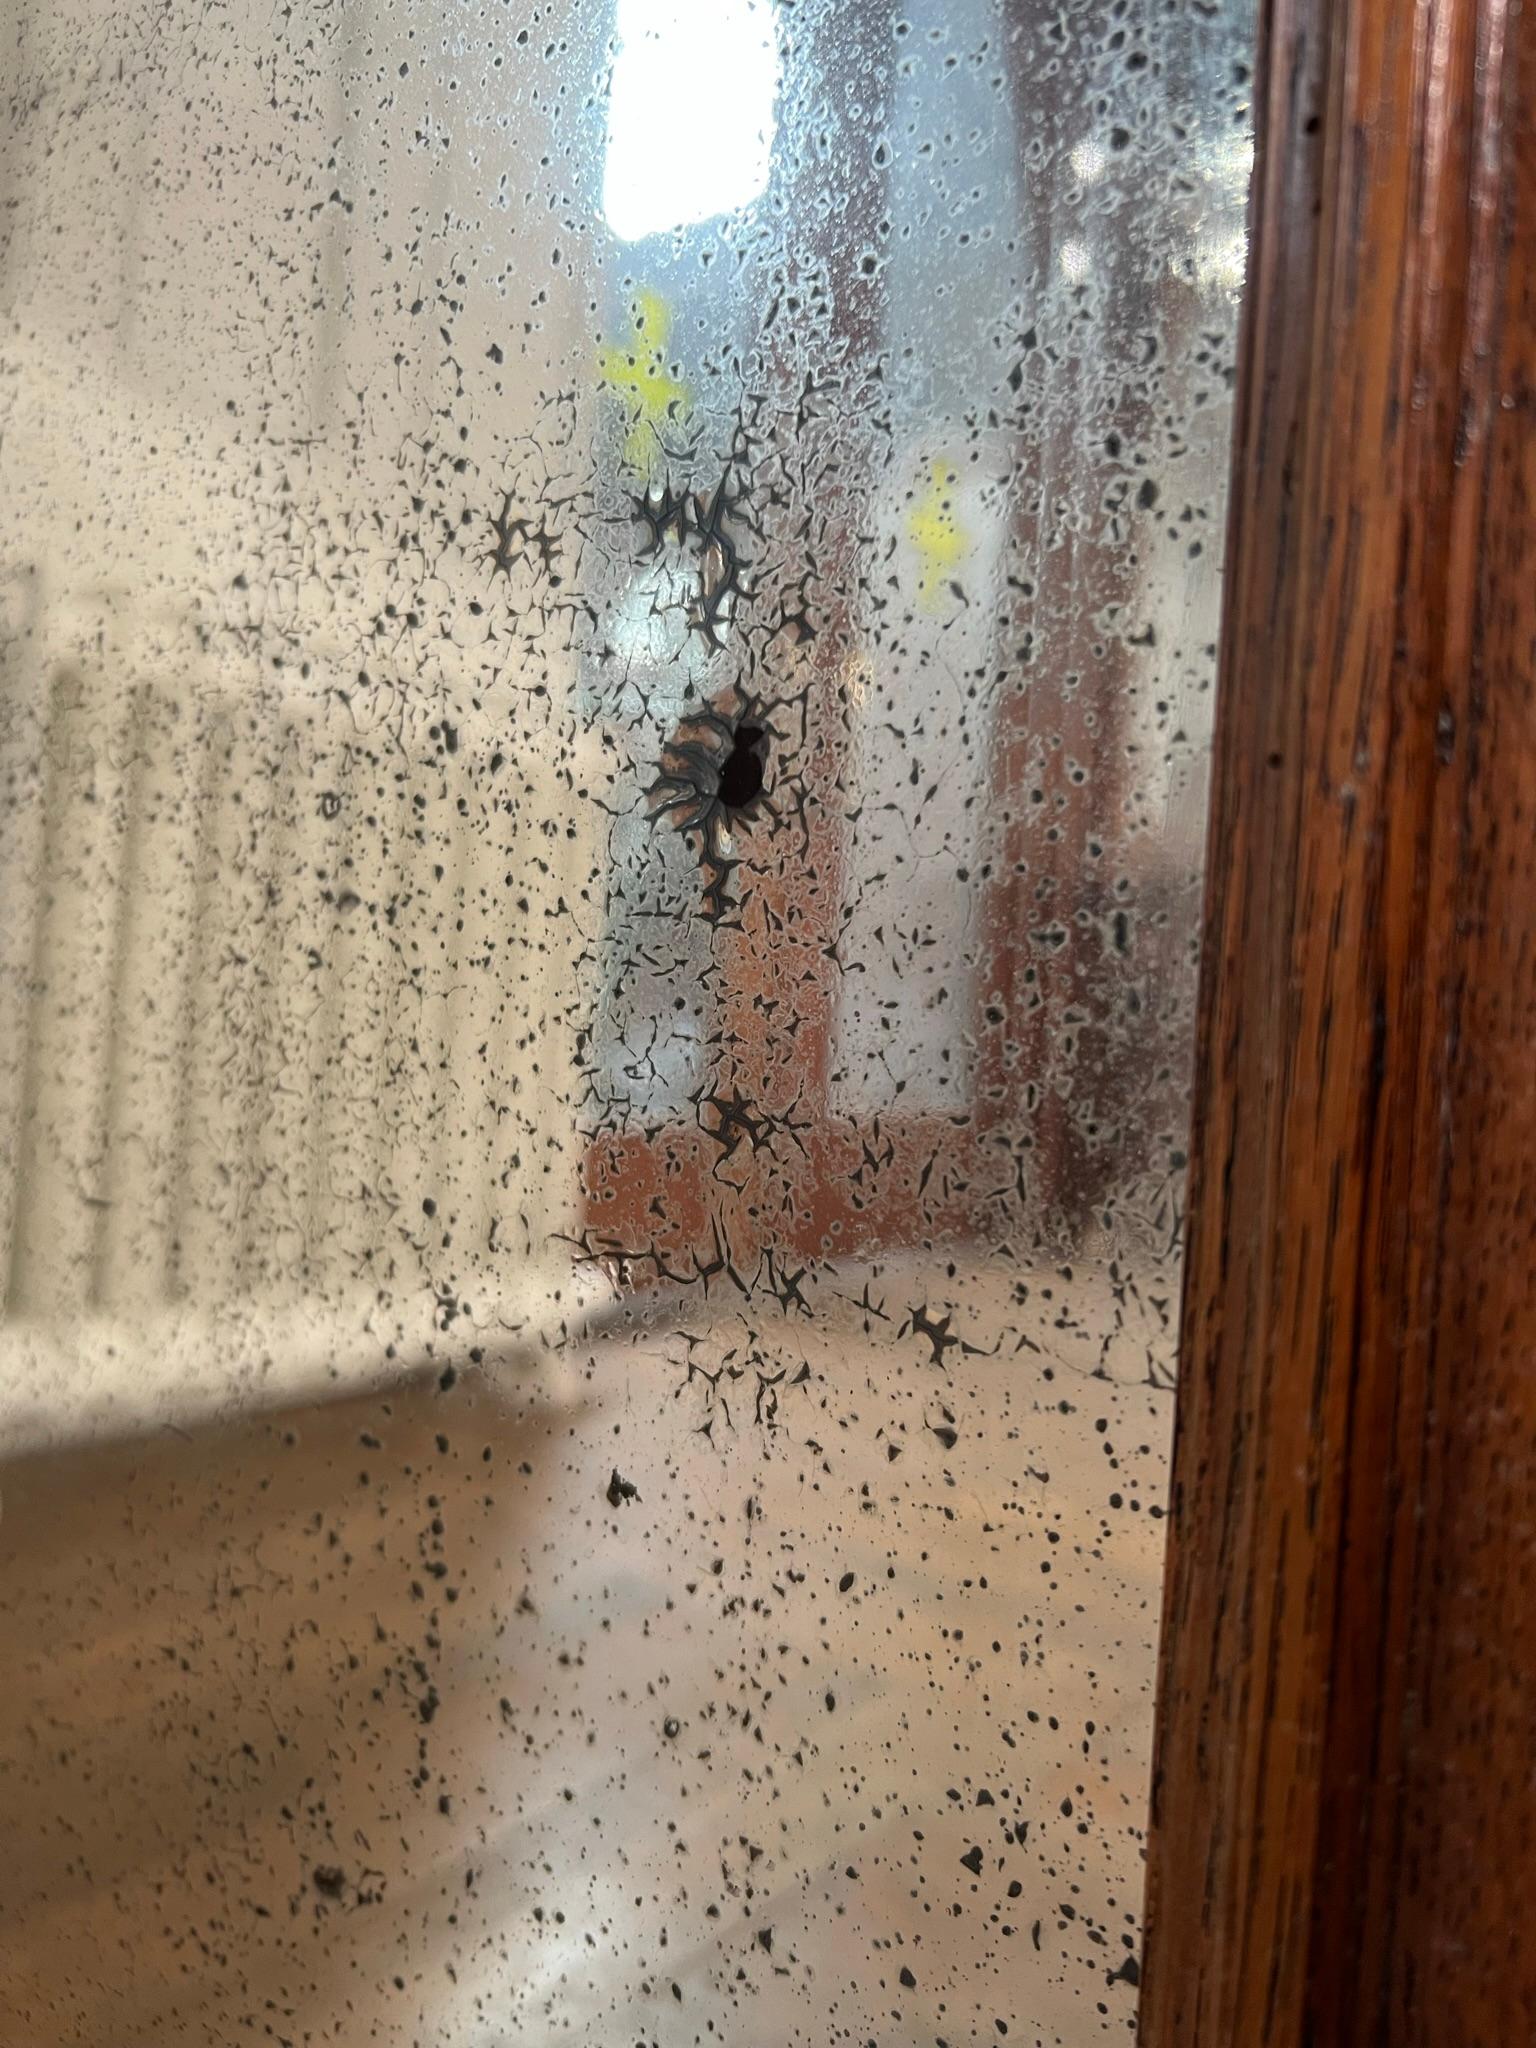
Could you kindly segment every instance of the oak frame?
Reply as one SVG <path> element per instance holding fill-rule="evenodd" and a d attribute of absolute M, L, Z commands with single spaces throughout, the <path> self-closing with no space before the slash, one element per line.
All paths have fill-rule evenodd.
<path fill-rule="evenodd" d="M 1536 115 L 1536 11 L 1511 0 L 1268 0 L 1261 22 L 1256 163 L 1234 463 L 1208 871 L 1190 1214 L 1150 1844 L 1141 2048 L 1473 2048 L 1536 2038 L 1536 1943 L 1523 1938 L 1536 1851 L 1536 564 Z"/>

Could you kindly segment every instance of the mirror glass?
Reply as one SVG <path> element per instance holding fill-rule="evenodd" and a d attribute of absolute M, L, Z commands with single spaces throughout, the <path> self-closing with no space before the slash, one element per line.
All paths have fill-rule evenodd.
<path fill-rule="evenodd" d="M 1251 1 L 617 0 L 617 6 L 12 0 L 0 134 L 0 1352 L 4 2029 L 37 2048 L 204 2042 L 1078 2048 L 1134 2030 L 1220 572 L 1250 140 Z"/>

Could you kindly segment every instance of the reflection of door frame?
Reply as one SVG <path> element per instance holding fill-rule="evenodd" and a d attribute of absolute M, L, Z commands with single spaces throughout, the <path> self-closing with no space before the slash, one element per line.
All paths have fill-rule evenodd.
<path fill-rule="evenodd" d="M 836 791 L 850 737 L 841 720 L 841 670 L 857 654 L 859 634 L 851 600 L 857 520 L 827 518 L 830 552 L 821 560 L 819 582 L 830 603 L 809 657 L 817 685 L 810 693 L 802 771 L 809 795 L 795 901 L 778 882 L 754 881 L 770 917 L 805 941 L 798 966 L 814 958 L 811 974 L 787 972 L 782 954 L 769 944 L 743 948 L 721 977 L 711 1032 L 737 1046 L 742 1083 L 753 1088 L 770 1035 L 794 1035 L 796 1068 L 804 1083 L 793 1146 L 795 1213 L 751 1222 L 744 1203 L 731 1203 L 732 1242 L 722 1241 L 720 1178 L 738 1172 L 727 1160 L 717 1110 L 706 1098 L 697 1120 L 600 1135 L 588 1147 L 583 1169 L 589 1246 L 606 1252 L 627 1285 L 697 1275 L 672 1271 L 673 1258 L 693 1268 L 723 1257 L 749 1276 L 768 1249 L 797 1260 L 856 1254 L 907 1242 L 922 1191 L 927 1231 L 936 1238 L 960 1238 L 973 1228 L 994 1163 L 977 1142 L 969 1102 L 952 1113 L 884 1110 L 860 1122 L 836 1114 L 830 1101 L 837 1009 L 835 948 L 847 856 L 846 832 Z M 890 206 L 889 157 L 876 149 L 890 83 L 881 9 L 854 7 L 830 16 L 803 41 L 801 90 L 838 132 L 831 153 L 844 167 L 842 210 L 826 208 L 826 174 L 820 156 L 806 153 L 792 174 L 805 188 L 788 206 L 808 223 L 807 268 L 821 266 L 832 306 L 829 360 L 873 358 L 883 345 L 886 310 L 883 273 L 860 268 L 857 231 L 872 228 Z M 790 408 L 801 395 L 786 362 L 778 397 Z M 834 94 L 822 81 L 821 68 L 860 90 Z M 969 1024 L 980 1042 L 983 996 L 978 990 Z M 983 914 L 995 928 L 1001 889 Z"/>
<path fill-rule="evenodd" d="M 1526 1930 L 1536 1865 L 1536 1277 L 1536 720 L 1533 716 L 1536 289 L 1536 13 L 1499 0 L 1282 0 L 1263 10 L 1258 153 L 1242 349 L 1211 830 L 1191 1211 L 1152 1817 L 1142 2048 L 1460 2048 L 1536 2038 L 1536 1946 Z"/>

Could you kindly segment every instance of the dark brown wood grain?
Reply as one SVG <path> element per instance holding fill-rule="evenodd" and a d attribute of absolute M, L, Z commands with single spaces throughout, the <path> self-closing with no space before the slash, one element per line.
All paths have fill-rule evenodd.
<path fill-rule="evenodd" d="M 1213 800 L 1192 1197 L 1150 1861 L 1142 2048 L 1491 2048 L 1536 2037 L 1536 1338 L 1536 69 L 1536 13 L 1499 0 L 1277 0 L 1267 9 Z"/>

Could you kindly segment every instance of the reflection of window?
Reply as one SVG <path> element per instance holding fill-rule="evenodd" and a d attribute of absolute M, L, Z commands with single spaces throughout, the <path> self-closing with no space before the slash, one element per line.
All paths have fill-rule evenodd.
<path fill-rule="evenodd" d="M 602 210 L 613 232 L 626 242 L 707 219 L 750 203 L 766 185 L 774 132 L 777 59 L 771 8 L 762 0 L 619 0 L 619 48 L 612 79 Z"/>

